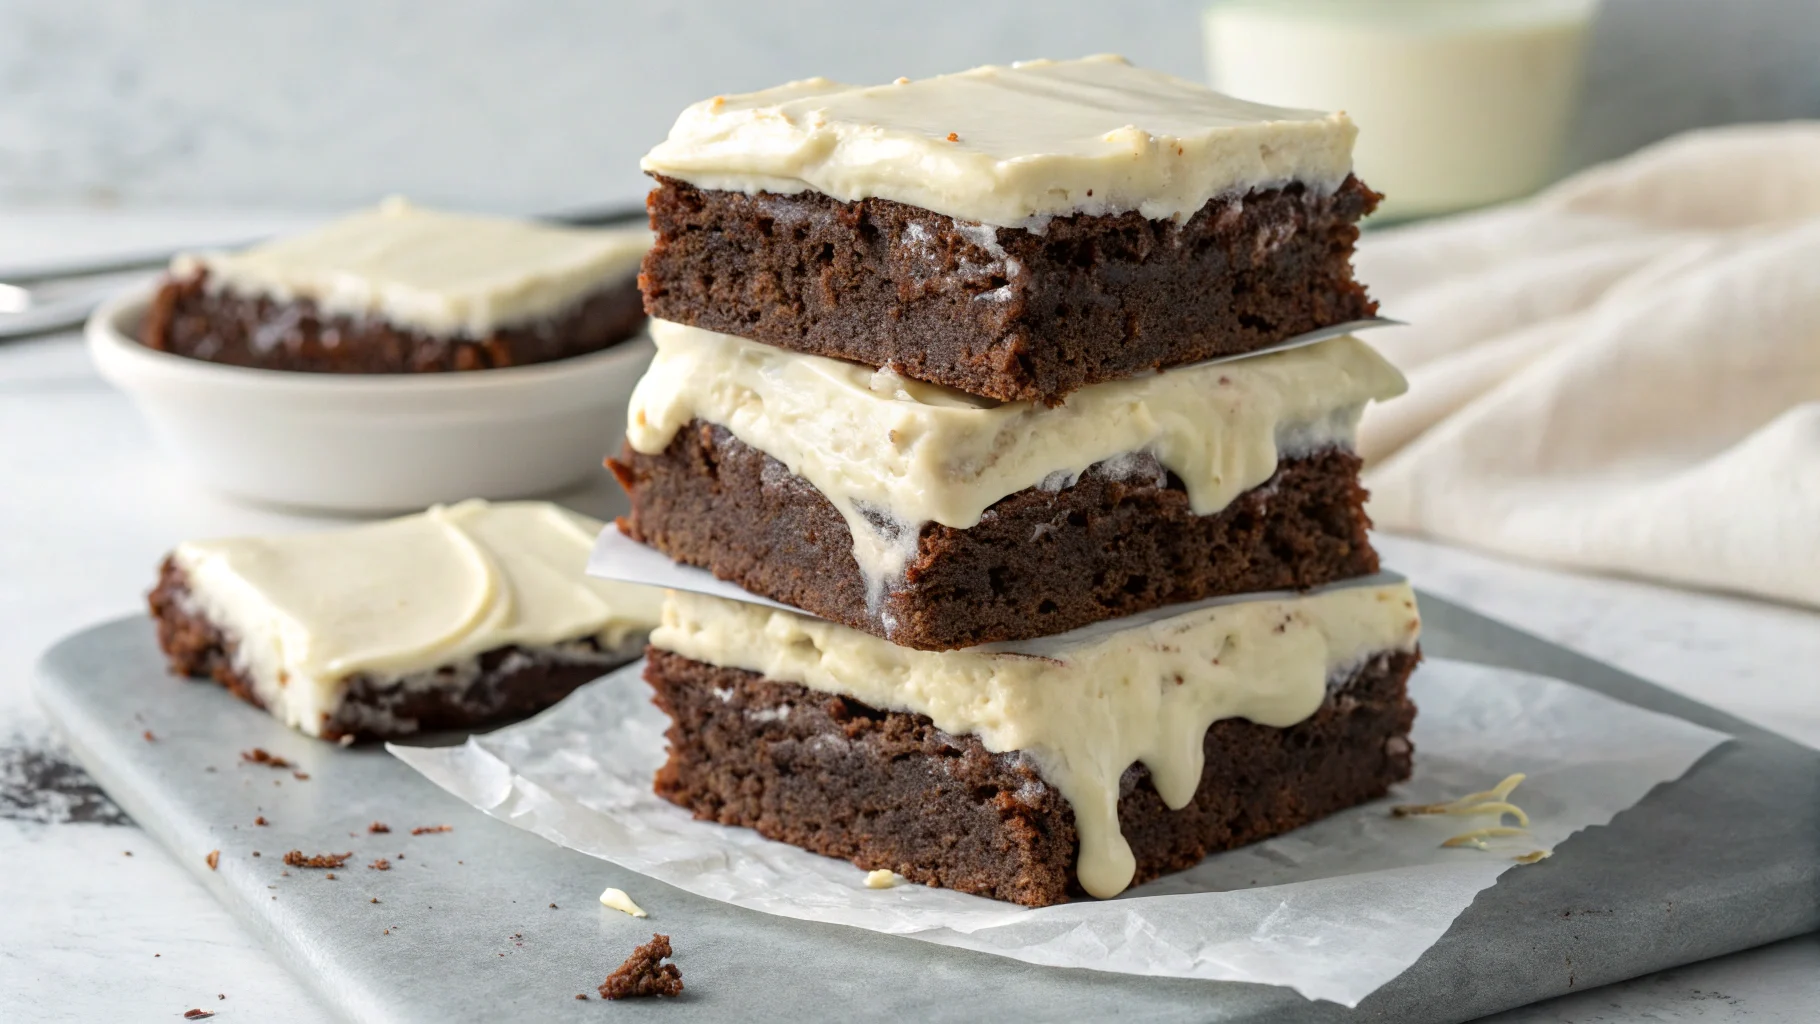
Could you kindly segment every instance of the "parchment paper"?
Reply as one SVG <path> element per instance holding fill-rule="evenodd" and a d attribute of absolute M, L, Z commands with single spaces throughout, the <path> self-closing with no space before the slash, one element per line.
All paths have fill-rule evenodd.
<path fill-rule="evenodd" d="M 1690 723 L 1632 707 L 1558 680 L 1438 658 L 1420 667 L 1409 684 L 1417 706 L 1415 777 L 1384 801 L 1347 811 L 1282 837 L 1209 858 L 1196 868 L 1129 891 L 1118 899 L 1030 909 L 912 884 L 877 890 L 864 887 L 865 871 L 736 829 L 702 822 L 651 794 L 651 774 L 663 762 L 666 718 L 652 706 L 637 663 L 591 684 L 535 719 L 448 748 L 390 747 L 393 754 L 446 790 L 492 816 L 584 853 L 610 860 L 696 894 L 776 915 L 853 926 L 1050 965 L 1147 975 L 1268 983 L 1351 1006 L 1410 966 L 1472 901 L 1505 870 L 1571 870 L 1572 845 L 1535 867 L 1517 865 L 1514 854 L 1555 847 L 1577 830 L 1605 824 L 1659 784 L 1675 779 L 1726 736 Z M 1488 818 L 1391 818 L 1390 804 L 1439 802 L 1486 788 L 1516 770 L 1529 774 L 1512 799 L 1532 816 L 1533 835 L 1491 851 L 1440 848 L 1442 839 L 1489 822 Z M 654 893 L 631 893 L 656 917 L 663 913 Z"/>

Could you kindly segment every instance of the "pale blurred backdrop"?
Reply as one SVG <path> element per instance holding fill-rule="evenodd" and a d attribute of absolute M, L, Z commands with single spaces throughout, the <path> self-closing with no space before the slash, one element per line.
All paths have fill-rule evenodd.
<path fill-rule="evenodd" d="M 1181 0 L 926 0 L 880 4 L 807 0 L 614 3 L 577 0 L 0 0 L 0 203 L 17 207 L 93 205 L 331 209 L 401 192 L 430 203 L 524 212 L 637 202 L 645 188 L 636 160 L 690 100 L 816 74 L 862 83 L 939 73 L 988 62 L 1111 51 L 1184 76 L 1204 78 L 1199 2 Z M 1820 3 L 1815 0 L 1607 0 L 1593 28 L 1583 95 L 1562 170 L 1602 160 L 1688 127 L 1743 120 L 1820 117 Z"/>

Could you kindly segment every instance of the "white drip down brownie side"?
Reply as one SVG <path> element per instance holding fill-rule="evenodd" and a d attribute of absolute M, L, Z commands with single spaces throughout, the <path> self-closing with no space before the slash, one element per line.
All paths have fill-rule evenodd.
<path fill-rule="evenodd" d="M 612 667 L 635 658 L 657 620 L 661 591 L 587 578 L 582 570 L 600 523 L 550 503 L 469 501 L 402 518 L 326 532 L 183 542 L 164 561 L 147 601 L 173 674 L 210 679 L 305 734 L 333 740 L 395 737 L 437 729 L 474 728 L 543 709 Z"/>
<path fill-rule="evenodd" d="M 646 678 L 671 720 L 668 760 L 655 779 L 658 794 L 708 819 L 919 882 L 1032 906 L 1050 905 L 1080 894 L 1105 898 L 1218 852 L 1278 834 L 1381 795 L 1410 772 L 1408 676 L 1418 661 L 1419 618 L 1412 590 L 1400 579 L 1375 577 L 1322 591 L 1195 606 L 1120 629 L 1090 629 L 1009 650 L 915 651 L 830 622 L 742 602 L 672 591 L 647 656 Z"/>

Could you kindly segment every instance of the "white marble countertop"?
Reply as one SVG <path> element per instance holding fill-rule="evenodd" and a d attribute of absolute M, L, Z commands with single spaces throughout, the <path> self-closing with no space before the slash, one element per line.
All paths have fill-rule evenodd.
<path fill-rule="evenodd" d="M 74 333 L 0 344 L 0 687 L 0 901 L 7 925 L 0 940 L 0 1018 L 36 1020 L 175 1019 L 192 1006 L 215 1011 L 219 1020 L 330 1020 L 297 981 L 153 841 L 72 776 L 28 690 L 32 663 L 50 642 L 97 621 L 138 611 L 160 555 L 184 537 L 296 527 L 310 519 L 238 506 L 194 490 L 166 466 L 133 407 L 95 376 Z M 1380 537 L 1386 563 L 1405 571 L 1421 587 L 1814 746 L 1820 741 L 1820 614 L 1741 599 L 1542 569 L 1409 538 Z M 1501 1014 L 1501 1024 L 1679 1021 L 1809 1022 L 1820 1005 L 1820 935 L 1814 935 Z M 150 214 L 0 210 L 0 268 L 177 244 L 238 239 L 300 224 L 300 216 L 211 212 Z"/>

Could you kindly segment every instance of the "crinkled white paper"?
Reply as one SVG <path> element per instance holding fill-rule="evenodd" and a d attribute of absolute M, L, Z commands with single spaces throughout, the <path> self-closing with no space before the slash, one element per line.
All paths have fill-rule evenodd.
<path fill-rule="evenodd" d="M 1436 658 L 1422 665 L 1409 684 L 1417 706 L 1415 777 L 1384 801 L 1347 811 L 1281 837 L 1209 858 L 1196 868 L 1131 890 L 1119 898 L 1032 909 L 912 884 L 869 890 L 860 868 L 761 838 L 753 831 L 701 822 L 651 793 L 651 778 L 664 759 L 666 717 L 651 704 L 637 664 L 615 672 L 534 719 L 450 748 L 391 747 L 394 754 L 449 792 L 498 819 L 700 895 L 766 913 L 887 932 L 1048 965 L 1137 974 L 1286 985 L 1307 996 L 1351 1006 L 1410 966 L 1504 870 L 1573 870 L 1571 845 L 1537 867 L 1521 867 L 1511 857 L 1530 848 L 1554 848 L 1576 830 L 1607 823 L 1659 784 L 1675 779 L 1726 736 L 1681 720 L 1642 710 L 1559 680 Z M 1495 852 L 1440 848 L 1442 840 L 1489 819 L 1390 817 L 1391 803 L 1444 801 L 1484 788 L 1519 770 L 1529 775 L 1512 799 L 1532 815 L 1534 838 Z"/>

